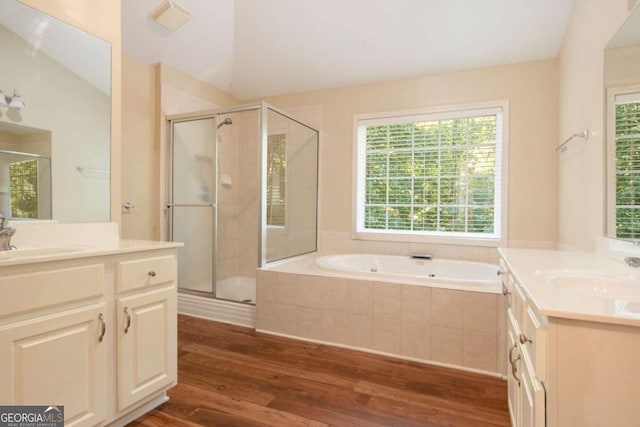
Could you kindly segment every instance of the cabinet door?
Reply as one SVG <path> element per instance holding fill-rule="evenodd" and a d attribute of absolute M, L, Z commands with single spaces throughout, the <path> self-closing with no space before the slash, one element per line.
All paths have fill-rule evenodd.
<path fill-rule="evenodd" d="M 519 332 L 511 309 L 507 309 L 507 350 L 508 370 L 507 374 L 508 392 L 508 405 L 512 426 L 517 427 L 521 425 L 520 416 L 521 418 L 521 389 L 520 372 L 521 361 L 519 357 L 519 350 L 517 342 Z"/>
<path fill-rule="evenodd" d="M 106 385 L 105 379 L 106 361 L 106 344 L 103 339 L 106 330 L 104 320 L 105 304 L 97 304 L 86 308 L 71 310 L 55 315 L 41 317 L 0 327 L 0 402 L 4 404 L 27 405 L 64 405 L 65 426 L 94 426 L 105 419 Z"/>
<path fill-rule="evenodd" d="M 122 410 L 162 389 L 175 383 L 177 376 L 177 333 L 176 290 L 175 286 L 169 287 L 117 299 L 118 358 L 117 362 L 118 378 L 118 410 Z"/>
<path fill-rule="evenodd" d="M 534 407 L 535 405 L 532 384 L 532 382 L 530 377 L 526 371 L 522 377 L 521 414 L 521 419 L 520 417 L 522 427 L 534 427 L 535 423 L 534 414 Z"/>
<path fill-rule="evenodd" d="M 532 367 L 526 361 L 523 365 L 522 381 L 521 412 L 522 427 L 544 427 L 546 423 L 545 391 L 541 383 L 536 379 Z"/>

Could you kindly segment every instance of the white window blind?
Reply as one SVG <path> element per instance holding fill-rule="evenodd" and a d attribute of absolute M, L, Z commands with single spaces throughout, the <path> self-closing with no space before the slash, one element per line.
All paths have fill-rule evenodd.
<path fill-rule="evenodd" d="M 358 119 L 356 233 L 407 234 L 494 239 L 501 238 L 502 186 L 502 108 L 498 107 L 379 118 Z"/>
<path fill-rule="evenodd" d="M 616 96 L 615 101 L 615 201 L 615 221 L 616 237 L 626 239 L 640 239 L 640 93 L 631 93 Z"/>

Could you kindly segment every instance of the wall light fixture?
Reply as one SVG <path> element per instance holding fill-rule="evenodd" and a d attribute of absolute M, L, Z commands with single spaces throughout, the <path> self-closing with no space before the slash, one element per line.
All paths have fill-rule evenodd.
<path fill-rule="evenodd" d="M 0 107 L 7 107 L 11 109 L 22 110 L 25 106 L 24 100 L 17 90 L 14 89 L 13 96 L 6 96 L 0 89 Z"/>

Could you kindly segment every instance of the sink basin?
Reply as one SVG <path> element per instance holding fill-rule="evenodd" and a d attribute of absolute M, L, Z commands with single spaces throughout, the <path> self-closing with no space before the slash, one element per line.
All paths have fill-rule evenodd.
<path fill-rule="evenodd" d="M 605 280 L 609 279 L 613 280 L 624 279 L 621 277 L 598 270 L 582 269 L 543 269 L 535 272 L 535 274 L 541 276 L 545 279 L 557 278 L 561 277 L 570 278 L 576 278 L 590 280 L 600 279 Z"/>
<path fill-rule="evenodd" d="M 61 247 L 45 247 L 41 248 L 19 249 L 14 250 L 0 251 L 0 261 L 7 260 L 14 260 L 35 257 L 33 258 L 54 256 L 69 253 L 81 251 L 79 248 Z"/>
<path fill-rule="evenodd" d="M 628 299 L 635 300 L 640 300 L 640 283 L 628 277 L 611 274 L 596 270 L 578 269 L 550 269 L 536 271 L 536 275 L 540 276 L 545 282 L 561 291 L 567 291 L 575 294 Z"/>

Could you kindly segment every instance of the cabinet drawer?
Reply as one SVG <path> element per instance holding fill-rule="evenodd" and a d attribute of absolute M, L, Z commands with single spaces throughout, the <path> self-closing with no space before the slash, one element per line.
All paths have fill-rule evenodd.
<path fill-rule="evenodd" d="M 36 273 L 29 273 L 0 277 L 0 316 L 19 313 L 99 296 L 103 295 L 104 287 L 104 264 L 95 264 L 86 266 L 60 269 L 49 270 Z"/>
<path fill-rule="evenodd" d="M 522 337 L 520 341 L 526 349 L 531 360 L 531 364 L 535 374 L 540 381 L 546 381 L 546 327 L 534 311 L 530 305 L 524 314 L 522 329 Z"/>
<path fill-rule="evenodd" d="M 117 291 L 118 293 L 162 284 L 175 281 L 177 273 L 176 259 L 174 255 L 147 258 L 129 261 L 123 261 L 118 263 L 117 270 Z"/>

